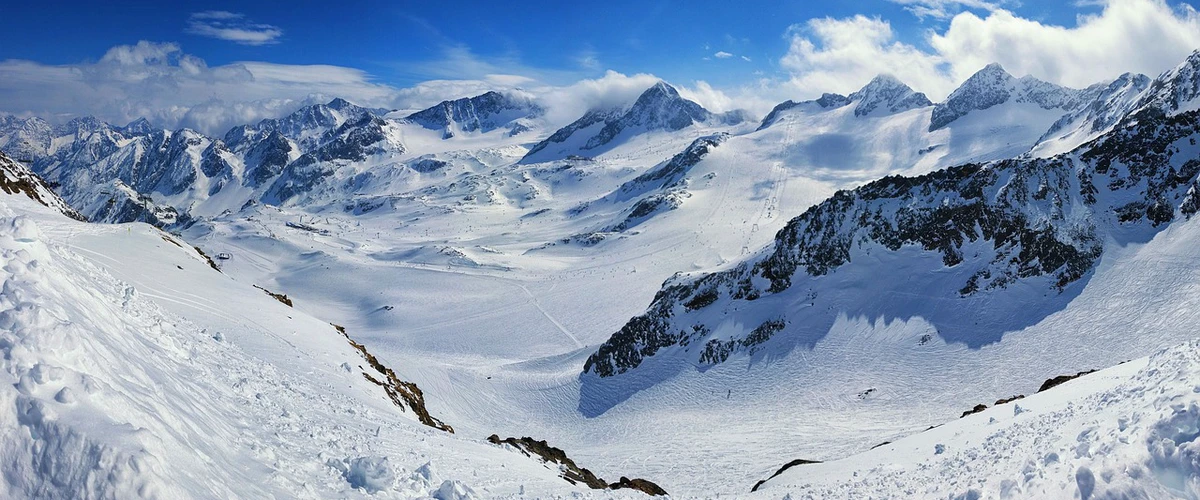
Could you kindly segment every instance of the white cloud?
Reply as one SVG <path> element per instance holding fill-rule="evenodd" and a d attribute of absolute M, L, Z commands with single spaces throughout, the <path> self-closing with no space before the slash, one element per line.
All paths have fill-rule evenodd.
<path fill-rule="evenodd" d="M 781 85 L 800 97 L 814 97 L 823 92 L 852 92 L 878 73 L 891 73 L 936 101 L 944 97 L 962 81 L 987 64 L 997 61 L 1015 76 L 1030 75 L 1062 85 L 1081 87 L 1113 78 L 1126 71 L 1142 72 L 1154 76 L 1180 62 L 1192 51 L 1200 47 L 1200 15 L 1190 6 L 1171 7 L 1162 0 L 1106 0 L 1100 13 L 1078 17 L 1074 26 L 1057 26 L 1023 18 L 999 8 L 981 18 L 973 12 L 959 12 L 943 31 L 929 31 L 929 51 L 897 41 L 888 21 L 860 16 L 842 19 L 815 19 L 791 29 L 789 51 L 779 62 L 791 77 Z M 911 5 L 938 6 L 984 4 L 989 2 L 913 1 Z"/>
<path fill-rule="evenodd" d="M 713 56 L 719 59 L 724 59 L 733 57 L 733 54 L 723 51 L 717 51 Z"/>
<path fill-rule="evenodd" d="M 548 87 L 530 90 L 539 95 L 548 108 L 548 120 L 553 123 L 565 124 L 579 117 L 589 109 L 618 107 L 631 103 L 643 92 L 660 79 L 652 74 L 641 74 L 627 75 L 610 70 L 601 78 L 581 80 L 571 85 L 559 87 Z"/>
<path fill-rule="evenodd" d="M 1152 77 L 1180 63 L 1189 53 L 1200 47 L 1200 15 L 1190 6 L 1182 4 L 1174 9 L 1161 0 L 1109 0 L 1098 14 L 1081 16 L 1074 27 L 1053 26 L 1018 17 L 1007 11 L 996 11 L 983 19 L 969 12 L 956 15 L 945 33 L 933 35 L 930 40 L 932 47 L 951 64 L 951 78 L 962 79 L 989 62 L 998 62 L 1015 75 L 1031 74 L 1039 78 L 1070 86 L 1081 87 L 1112 78 L 1126 71 L 1146 73 Z"/>
<path fill-rule="evenodd" d="M 188 21 L 187 33 L 219 39 L 245 45 L 261 45 L 278 43 L 279 39 L 283 34 L 283 30 L 276 26 L 265 24 L 255 23 L 245 18 L 243 14 L 224 11 L 204 11 L 191 14 Z"/>
<path fill-rule="evenodd" d="M 704 81 L 696 81 L 692 87 L 678 85 L 674 85 L 677 89 L 682 97 L 696 102 L 710 111 L 721 113 L 739 108 L 739 103 L 728 95 L 722 91 L 714 88 L 708 83 Z"/>
<path fill-rule="evenodd" d="M 285 113 L 301 105 L 314 95 L 340 96 L 368 106 L 391 106 L 398 98 L 397 89 L 372 82 L 369 75 L 357 69 L 323 65 L 286 65 L 248 61 L 209 68 L 203 59 L 182 52 L 177 44 L 142 42 L 111 48 L 98 62 L 69 65 L 47 65 L 21 60 L 0 61 L 0 110 L 25 115 L 38 115 L 56 121 L 89 114 L 120 125 L 142 116 L 163 127 L 187 126 L 209 133 L 220 133 L 231 126 Z"/>
<path fill-rule="evenodd" d="M 741 59 L 747 62 L 751 62 L 752 60 L 750 57 L 746 56 L 741 56 Z"/>
<path fill-rule="evenodd" d="M 792 74 L 786 85 L 803 97 L 818 96 L 824 92 L 848 93 L 858 89 L 876 75 L 882 73 L 893 74 L 918 90 L 943 95 L 953 89 L 952 85 L 945 77 L 941 69 L 942 58 L 922 51 L 913 46 L 897 41 L 889 23 L 884 20 L 859 15 L 844 19 L 823 18 L 811 20 L 803 26 L 792 26 L 789 52 L 780 61 L 781 66 Z"/>
<path fill-rule="evenodd" d="M 965 9 L 978 9 L 993 11 L 1000 9 L 1003 5 L 1014 4 L 1014 0 L 987 1 L 983 0 L 889 0 L 890 2 L 902 5 L 916 16 L 923 19 L 929 17 L 940 19 L 946 19 L 951 17 Z"/>

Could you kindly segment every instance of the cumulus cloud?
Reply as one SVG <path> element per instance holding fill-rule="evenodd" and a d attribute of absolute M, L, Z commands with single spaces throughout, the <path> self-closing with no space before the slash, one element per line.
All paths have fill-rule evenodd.
<path fill-rule="evenodd" d="M 224 11 L 204 11 L 191 14 L 188 21 L 187 33 L 223 40 L 245 45 L 262 45 L 278 43 L 279 39 L 283 34 L 283 30 L 273 25 L 256 23 L 246 19 L 243 14 Z"/>
<path fill-rule="evenodd" d="M 791 75 L 781 86 L 804 98 L 830 91 L 846 93 L 855 90 L 879 73 L 890 73 L 936 100 L 944 97 L 960 83 L 988 63 L 998 62 L 1016 76 L 1030 75 L 1062 85 L 1081 87 L 1110 79 L 1126 71 L 1142 72 L 1153 76 L 1179 63 L 1192 51 L 1200 47 L 1200 16 L 1190 5 L 1169 6 L 1164 0 L 1103 0 L 1101 12 L 1079 17 L 1074 26 L 1058 26 L 1020 17 L 1004 9 L 995 8 L 983 18 L 971 11 L 958 12 L 942 32 L 928 32 L 929 50 L 898 41 L 887 20 L 857 16 L 842 19 L 824 18 L 791 27 L 789 51 L 779 62 Z M 918 6 L 971 6 L 972 2 L 930 1 L 900 2 Z"/>
<path fill-rule="evenodd" d="M 719 59 L 724 59 L 733 57 L 733 54 L 723 51 L 719 51 L 714 54 L 714 58 L 715 57 Z"/>
<path fill-rule="evenodd" d="M 968 12 L 956 16 L 944 34 L 932 34 L 930 42 L 935 51 L 951 64 L 950 77 L 961 80 L 989 62 L 998 62 L 1015 75 L 1031 74 L 1039 78 L 1070 86 L 1081 87 L 1114 77 L 1126 71 L 1141 72 L 1153 76 L 1179 63 L 1200 45 L 1200 14 L 1186 3 L 1173 8 L 1161 0 L 1107 0 L 1100 13 L 1080 17 L 1075 27 L 1053 26 L 1022 18 L 1001 9 L 983 18 Z"/>
<path fill-rule="evenodd" d="M 824 92 L 852 93 L 879 73 L 890 73 L 922 91 L 944 95 L 953 89 L 953 84 L 947 80 L 942 69 L 943 59 L 939 55 L 927 53 L 911 45 L 897 41 L 889 23 L 885 20 L 859 15 L 844 19 L 822 18 L 791 27 L 789 52 L 779 62 L 792 76 L 784 85 L 804 96 L 817 96 Z"/>

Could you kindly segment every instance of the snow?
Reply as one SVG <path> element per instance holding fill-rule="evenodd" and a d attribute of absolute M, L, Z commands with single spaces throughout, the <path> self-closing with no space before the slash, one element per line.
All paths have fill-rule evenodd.
<path fill-rule="evenodd" d="M 1101 371 L 1042 394 L 1031 394 L 1046 378 L 1115 364 L 1194 339 L 1195 297 L 1200 290 L 1200 222 L 1179 222 L 1154 235 L 1115 233 L 1093 275 L 1061 298 L 1046 300 L 1038 281 L 998 300 L 991 315 L 969 317 L 927 291 L 952 278 L 940 260 L 910 249 L 891 253 L 868 247 L 854 260 L 870 264 L 818 281 L 819 294 L 758 302 L 713 325 L 716 337 L 736 338 L 782 311 L 798 311 L 818 327 L 798 342 L 702 369 L 680 363 L 594 392 L 580 374 L 586 356 L 630 318 L 644 311 L 663 281 L 681 273 L 727 269 L 760 253 L 787 220 L 835 192 L 890 174 L 917 175 L 955 164 L 1025 155 L 1065 111 L 1015 99 L 967 113 L 931 133 L 929 106 L 891 112 L 800 106 L 780 113 L 768 128 L 699 122 L 674 132 L 631 127 L 588 159 L 566 158 L 604 126 L 594 124 L 522 163 L 523 156 L 551 130 L 538 128 L 511 138 L 503 128 L 453 136 L 388 117 L 383 126 L 385 148 L 358 161 L 327 161 L 317 182 L 279 206 L 253 204 L 274 181 L 255 188 L 234 180 L 211 194 L 206 185 L 154 201 L 185 205 L 202 219 L 181 236 L 211 255 L 226 254 L 217 273 L 186 245 L 146 225 L 85 225 L 62 219 L 22 198 L 5 197 L 0 242 L 5 281 L 0 307 L 4 426 L 19 432 L 0 434 L 5 497 L 69 496 L 73 491 L 115 496 L 492 498 L 619 495 L 571 486 L 552 469 L 511 449 L 485 444 L 487 434 L 544 438 L 602 477 L 644 477 L 679 497 L 740 496 L 794 457 L 829 461 L 796 467 L 770 482 L 758 496 L 1045 497 L 1195 494 L 1195 343 Z M 423 427 L 362 377 L 363 359 L 327 323 L 342 325 L 400 377 L 422 387 L 431 413 L 456 427 L 454 436 Z M 705 136 L 730 132 L 676 183 L 627 196 L 617 190 Z M 617 231 L 639 201 L 655 194 L 675 202 Z M 321 132 L 293 123 L 289 161 Z M 956 421 L 963 409 L 1017 394 L 1027 398 Z M 294 309 L 280 304 L 253 285 L 291 296 Z M 233 176 L 244 175 L 243 150 L 232 149 Z M 1036 153 L 1082 140 L 1070 134 Z M 347 118 L 331 107 L 323 118 L 342 124 Z M 990 342 L 963 341 L 983 330 Z M 193 168 L 197 155 L 176 166 Z"/>
<path fill-rule="evenodd" d="M 327 324 L 209 268 L 196 253 L 147 225 L 92 225 L 72 221 L 21 196 L 0 199 L 0 254 L 3 260 L 4 291 L 0 296 L 0 376 L 7 381 L 0 386 L 1 425 L 9 432 L 0 433 L 0 498 L 194 498 L 267 497 L 312 498 L 373 496 L 379 498 L 496 498 L 527 491 L 536 496 L 591 495 L 556 477 L 556 470 L 468 435 L 452 435 L 420 425 L 359 374 L 362 358 Z M 440 481 L 427 482 L 434 462 Z"/>
<path fill-rule="evenodd" d="M 1200 494 L 1200 360 L 1200 341 L 1193 341 L 1076 379 L 1053 389 L 978 413 L 842 460 L 793 467 L 759 489 L 765 498 L 788 493 L 794 498 L 920 497 L 925 498 L 1197 498 Z"/>

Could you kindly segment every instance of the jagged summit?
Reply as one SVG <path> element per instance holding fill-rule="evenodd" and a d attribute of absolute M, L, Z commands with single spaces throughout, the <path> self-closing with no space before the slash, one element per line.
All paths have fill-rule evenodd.
<path fill-rule="evenodd" d="M 855 109 L 855 116 L 866 116 L 884 114 L 890 114 L 933 105 L 931 101 L 922 93 L 915 91 L 903 82 L 891 75 L 881 74 L 872 79 L 868 84 L 858 91 L 848 96 L 849 101 L 858 103 Z"/>
<path fill-rule="evenodd" d="M 970 77 L 943 102 L 936 105 L 934 109 L 929 130 L 933 131 L 941 128 L 973 111 L 982 110 L 1011 101 L 1036 104 L 1045 110 L 1058 108 L 1068 112 L 1079 105 L 1082 91 L 1068 88 L 1039 80 L 1031 76 L 1026 76 L 1018 79 L 1009 74 L 999 63 L 991 63 Z"/>
<path fill-rule="evenodd" d="M 675 88 L 661 80 L 640 95 L 631 108 L 619 119 L 606 125 L 599 133 L 587 142 L 584 149 L 592 149 L 609 143 L 622 132 L 628 129 L 641 128 L 645 130 L 663 130 L 674 131 L 690 126 L 695 123 L 709 120 L 713 116 L 710 112 L 695 102 L 682 98 Z"/>
<path fill-rule="evenodd" d="M 443 137 L 448 139 L 462 132 L 487 132 L 502 128 L 509 130 L 510 135 L 516 135 L 528 129 L 528 125 L 523 121 L 542 116 L 545 110 L 527 96 L 514 93 L 507 94 L 494 91 L 490 91 L 474 97 L 443 101 L 434 106 L 407 116 L 406 119 L 425 128 L 443 131 Z"/>
<path fill-rule="evenodd" d="M 154 132 L 156 129 L 146 118 L 140 117 L 121 128 L 122 132 L 127 135 L 146 135 Z"/>
<path fill-rule="evenodd" d="M 581 118 L 557 131 L 553 135 L 534 146 L 522 161 L 543 161 L 572 154 L 566 150 L 589 152 L 611 144 L 622 135 L 630 135 L 659 130 L 676 131 L 700 123 L 709 122 L 715 118 L 726 124 L 730 118 L 743 117 L 739 112 L 715 115 L 697 103 L 682 97 L 675 88 L 660 80 L 646 90 L 627 108 L 593 109 L 584 114 Z M 552 145 L 562 145 L 553 156 L 544 154 Z M 590 131 L 600 124 L 604 124 L 591 135 L 580 134 L 581 131 Z"/>
<path fill-rule="evenodd" d="M 1111 82 L 1095 84 L 1083 90 L 1078 107 L 1059 118 L 1039 139 L 1032 153 L 1041 156 L 1049 156 L 1070 150 L 1106 131 L 1134 109 L 1140 97 L 1151 84 L 1151 79 L 1145 75 L 1129 73 L 1125 73 Z"/>
<path fill-rule="evenodd" d="M 1170 115 L 1200 108 L 1200 49 L 1192 52 L 1186 60 L 1176 67 L 1160 75 L 1150 84 L 1150 88 L 1147 93 L 1139 102 L 1137 108 L 1142 108 L 1155 105 Z"/>

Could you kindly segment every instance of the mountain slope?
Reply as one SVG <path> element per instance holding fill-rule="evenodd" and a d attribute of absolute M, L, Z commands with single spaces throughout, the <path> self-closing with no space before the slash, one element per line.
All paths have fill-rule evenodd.
<path fill-rule="evenodd" d="M 7 194 L 23 194 L 32 200 L 76 220 L 83 221 L 84 217 L 71 207 L 42 179 L 28 170 L 29 169 L 0 152 L 0 190 Z"/>
<path fill-rule="evenodd" d="M 7 498 L 228 498 L 232 497 L 491 498 L 528 493 L 537 496 L 630 497 L 638 494 L 581 490 L 560 478 L 558 470 L 477 437 L 459 437 L 427 426 L 402 391 L 415 390 L 335 327 L 213 269 L 200 254 L 160 230 L 139 223 L 122 226 L 78 223 L 19 195 L 0 197 L 0 249 L 6 293 L 0 299 L 1 400 L 9 410 L 0 415 L 7 432 L 0 435 L 0 496 Z"/>
<path fill-rule="evenodd" d="M 999 341 L 1005 333 L 1027 327 L 1063 308 L 1078 294 L 1108 246 L 1146 240 L 1173 221 L 1196 214 L 1200 163 L 1200 111 L 1169 115 L 1152 106 L 1126 118 L 1111 133 L 1069 154 L 1049 159 L 1022 159 L 957 167 L 914 178 L 889 177 L 854 190 L 842 191 L 789 222 L 764 252 L 723 272 L 668 280 L 645 314 L 632 319 L 588 358 L 582 378 L 581 410 L 600 413 L 631 394 L 691 365 L 703 370 L 737 356 L 778 356 L 821 339 L 840 315 L 892 318 L 920 317 L 932 323 L 942 338 L 974 348 Z M 879 282 L 870 289 L 862 289 L 861 280 L 874 275 Z M 734 320 L 747 326 L 731 331 L 720 326 Z M 817 303 L 830 304 L 824 313 Z M 642 370 L 641 376 L 622 376 Z"/>

